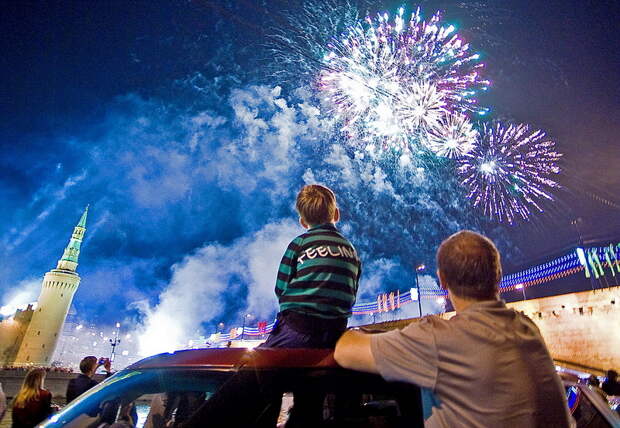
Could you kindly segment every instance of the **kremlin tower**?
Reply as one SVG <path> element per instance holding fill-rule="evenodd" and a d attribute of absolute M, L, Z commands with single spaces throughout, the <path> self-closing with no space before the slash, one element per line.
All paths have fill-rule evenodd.
<path fill-rule="evenodd" d="M 76 271 L 81 244 L 85 233 L 88 210 L 87 206 L 72 234 L 70 241 L 64 251 L 62 258 L 58 261 L 57 268 L 52 270 L 45 274 L 40 295 L 37 304 L 15 360 L 15 365 L 37 365 L 46 366 L 50 364 L 64 323 L 74 295 L 80 282 L 80 278 Z"/>

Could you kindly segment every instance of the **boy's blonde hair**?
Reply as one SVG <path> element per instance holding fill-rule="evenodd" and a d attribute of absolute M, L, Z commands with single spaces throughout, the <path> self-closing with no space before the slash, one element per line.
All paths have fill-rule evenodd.
<path fill-rule="evenodd" d="M 310 225 L 315 225 L 332 222 L 335 217 L 337 208 L 335 195 L 332 190 L 324 186 L 314 184 L 304 186 L 298 194 L 296 202 L 296 208 L 299 214 L 306 223 Z"/>

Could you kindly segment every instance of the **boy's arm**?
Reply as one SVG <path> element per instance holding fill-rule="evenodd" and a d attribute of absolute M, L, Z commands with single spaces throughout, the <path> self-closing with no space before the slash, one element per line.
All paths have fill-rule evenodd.
<path fill-rule="evenodd" d="M 276 296 L 279 297 L 285 292 L 292 278 L 294 278 L 296 271 L 297 260 L 301 242 L 301 238 L 298 237 L 289 244 L 283 256 L 279 266 L 275 290 Z"/>

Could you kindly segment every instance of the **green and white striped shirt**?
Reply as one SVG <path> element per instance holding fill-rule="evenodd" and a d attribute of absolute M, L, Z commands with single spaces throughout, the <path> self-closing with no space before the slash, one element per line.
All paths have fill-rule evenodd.
<path fill-rule="evenodd" d="M 279 268 L 275 291 L 280 303 L 280 312 L 291 311 L 299 314 L 327 319 L 345 319 L 351 315 L 351 309 L 355 302 L 359 279 L 361 275 L 361 263 L 356 251 L 350 242 L 338 232 L 333 224 L 329 223 L 316 226 L 294 239 L 289 245 L 283 257 Z"/>

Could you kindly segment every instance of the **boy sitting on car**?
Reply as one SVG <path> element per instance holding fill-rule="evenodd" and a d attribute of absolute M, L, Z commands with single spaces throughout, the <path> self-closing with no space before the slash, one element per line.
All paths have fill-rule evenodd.
<path fill-rule="evenodd" d="M 307 231 L 294 239 L 288 246 L 281 261 L 277 277 L 275 292 L 279 301 L 280 309 L 274 329 L 262 347 L 293 348 L 333 348 L 337 340 L 346 329 L 351 310 L 355 302 L 361 270 L 361 262 L 353 245 L 337 230 L 335 224 L 341 218 L 334 193 L 327 187 L 315 184 L 304 186 L 298 194 L 296 204 L 300 223 Z"/>

